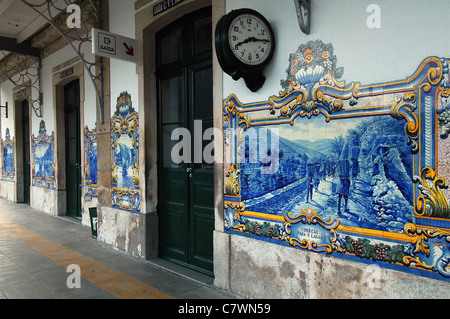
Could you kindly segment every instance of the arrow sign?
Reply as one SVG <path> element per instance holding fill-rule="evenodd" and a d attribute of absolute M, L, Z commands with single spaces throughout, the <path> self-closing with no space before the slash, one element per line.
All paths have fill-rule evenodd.
<path fill-rule="evenodd" d="M 128 46 L 126 42 L 124 42 L 123 45 L 125 46 L 126 50 L 125 52 L 127 55 L 134 56 L 134 50 L 132 46 L 130 47 Z"/>
<path fill-rule="evenodd" d="M 94 55 L 123 60 L 135 63 L 139 63 L 139 43 L 137 40 L 101 30 L 93 28 L 92 31 L 92 52 Z"/>

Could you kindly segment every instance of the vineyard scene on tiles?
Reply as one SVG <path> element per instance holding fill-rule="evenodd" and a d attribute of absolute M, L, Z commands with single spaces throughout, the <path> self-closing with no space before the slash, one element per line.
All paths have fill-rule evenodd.
<path fill-rule="evenodd" d="M 437 161 L 440 146 L 448 135 L 446 119 L 449 91 L 449 59 L 430 56 L 405 80 L 370 85 L 340 82 L 344 69 L 338 66 L 332 45 L 317 40 L 300 45 L 297 51 L 290 55 L 286 79 L 281 81 L 282 91 L 264 101 L 243 104 L 233 93 L 224 101 L 225 221 L 227 231 L 298 248 L 370 262 L 376 261 L 384 266 L 410 272 L 423 272 L 431 277 L 450 280 L 450 214 L 449 201 L 446 195 L 447 181 L 439 176 Z"/>
<path fill-rule="evenodd" d="M 299 212 L 303 209 L 309 208 L 320 211 L 325 215 L 339 218 L 345 225 L 401 232 L 404 224 L 412 220 L 411 213 L 413 209 L 412 154 L 407 144 L 408 140 L 404 135 L 404 123 L 389 116 L 379 116 L 369 118 L 347 119 L 326 124 L 324 117 L 317 117 L 305 123 L 302 131 L 296 130 L 296 126 L 279 127 L 279 169 L 273 174 L 261 174 L 261 163 L 241 163 L 241 180 L 242 198 L 247 210 L 281 215 L 285 212 Z M 317 136 L 317 140 L 305 140 L 303 133 L 307 136 Z M 248 141 L 244 146 L 246 154 L 251 155 Z M 271 135 L 257 134 L 260 139 L 266 136 L 270 139 Z M 325 129 L 320 129 L 320 125 L 326 125 Z M 269 146 L 268 152 L 274 152 Z M 271 141 L 267 141 L 267 145 L 271 145 Z"/>

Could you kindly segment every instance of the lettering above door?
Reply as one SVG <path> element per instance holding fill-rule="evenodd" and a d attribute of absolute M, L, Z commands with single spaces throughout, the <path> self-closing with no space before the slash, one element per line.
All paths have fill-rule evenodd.
<path fill-rule="evenodd" d="M 155 16 L 164 12 L 170 9 L 184 1 L 185 0 L 165 0 L 157 4 L 153 7 L 153 15 Z"/>

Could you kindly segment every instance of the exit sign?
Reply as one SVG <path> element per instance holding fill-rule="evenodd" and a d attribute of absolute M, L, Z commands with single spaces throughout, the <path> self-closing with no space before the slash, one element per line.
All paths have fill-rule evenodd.
<path fill-rule="evenodd" d="M 135 63 L 139 63 L 139 43 L 137 40 L 101 30 L 93 28 L 92 31 L 92 53 L 96 55 L 105 57 L 118 59 Z"/>

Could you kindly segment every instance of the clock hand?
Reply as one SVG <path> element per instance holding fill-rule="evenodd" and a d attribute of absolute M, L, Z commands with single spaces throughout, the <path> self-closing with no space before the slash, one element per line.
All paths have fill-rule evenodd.
<path fill-rule="evenodd" d="M 259 39 L 254 37 L 250 37 L 248 38 L 243 41 L 236 44 L 236 46 L 241 46 L 239 45 L 245 44 L 251 42 L 270 42 L 270 40 L 264 39 Z"/>

